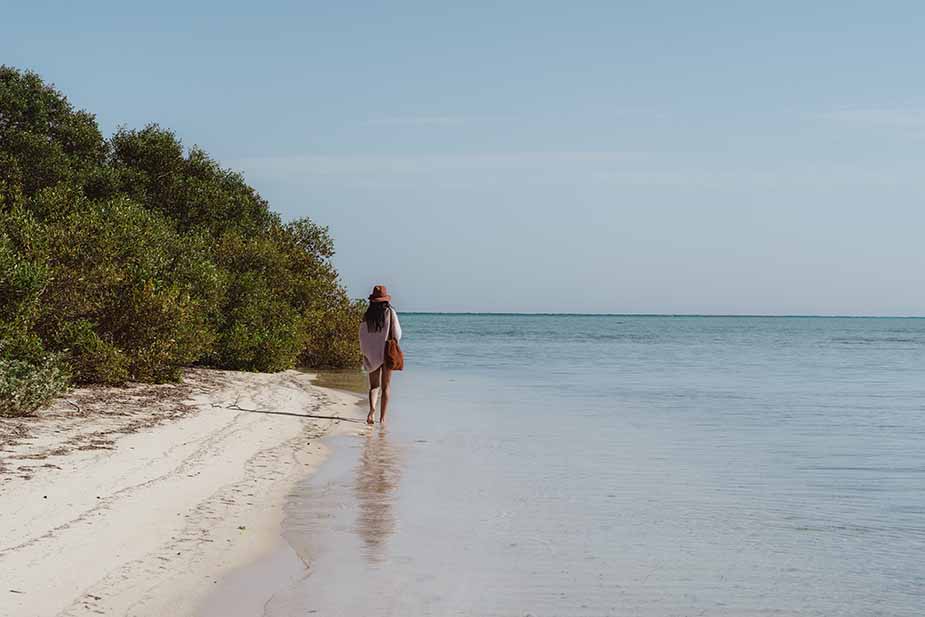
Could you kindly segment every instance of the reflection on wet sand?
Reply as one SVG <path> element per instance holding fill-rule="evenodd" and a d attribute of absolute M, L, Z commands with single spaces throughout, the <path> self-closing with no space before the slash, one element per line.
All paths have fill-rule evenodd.
<path fill-rule="evenodd" d="M 341 390 L 345 390 L 365 395 L 368 391 L 368 383 L 366 374 L 362 370 L 356 369 L 331 369 L 325 370 L 307 369 L 305 370 L 313 376 L 312 383 L 321 387 L 331 388 Z"/>
<path fill-rule="evenodd" d="M 355 491 L 359 509 L 357 523 L 357 532 L 365 544 L 365 556 L 371 562 L 380 562 L 383 557 L 385 542 L 395 529 L 395 517 L 393 505 L 400 478 L 400 469 L 399 450 L 392 444 L 384 427 L 367 434 L 357 467 Z"/>

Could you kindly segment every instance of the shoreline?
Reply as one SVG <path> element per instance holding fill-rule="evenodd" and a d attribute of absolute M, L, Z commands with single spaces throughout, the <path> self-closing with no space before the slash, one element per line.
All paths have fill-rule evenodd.
<path fill-rule="evenodd" d="M 295 483 L 314 471 L 329 453 L 321 437 L 366 429 L 357 416 L 356 395 L 312 385 L 310 374 L 292 370 L 275 374 L 189 369 L 184 384 L 133 385 L 128 388 L 80 388 L 35 418 L 4 419 L 0 425 L 0 520 L 4 529 L 0 543 L 0 615 L 195 615 L 228 575 L 279 551 L 286 498 Z"/>
<path fill-rule="evenodd" d="M 277 594 L 295 586 L 309 576 L 311 567 L 286 536 L 286 508 L 290 506 L 293 491 L 301 482 L 314 475 L 317 470 L 316 465 L 311 471 L 295 479 L 279 500 L 280 514 L 275 524 L 276 534 L 263 552 L 225 572 L 208 592 L 193 614 L 197 617 L 251 617 L 264 614 L 265 607 Z M 356 386 L 356 380 L 344 377 L 347 371 L 327 371 L 316 373 L 308 372 L 314 386 L 352 400 L 356 399 L 355 405 L 365 406 L 365 398 L 360 391 L 348 389 Z M 350 434 L 356 435 L 364 432 L 341 430 L 330 432 L 322 436 L 321 441 L 326 442 Z M 325 457 L 318 464 L 327 464 L 336 451 L 322 443 L 325 448 Z M 365 425 L 365 411 L 357 413 L 356 418 Z"/>

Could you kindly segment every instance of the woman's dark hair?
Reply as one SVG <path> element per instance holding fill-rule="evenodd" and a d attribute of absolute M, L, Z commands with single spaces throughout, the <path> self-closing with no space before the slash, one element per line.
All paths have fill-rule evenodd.
<path fill-rule="evenodd" d="M 368 332 L 381 331 L 384 326 L 388 308 L 390 308 L 390 303 L 386 301 L 380 302 L 371 302 L 364 315 L 362 320 L 366 322 Z"/>

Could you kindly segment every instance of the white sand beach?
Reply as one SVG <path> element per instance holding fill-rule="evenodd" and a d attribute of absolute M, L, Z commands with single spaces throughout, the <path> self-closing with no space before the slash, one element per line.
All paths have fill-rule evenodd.
<path fill-rule="evenodd" d="M 0 617 L 33 617 L 82 615 L 191 616 L 224 575 L 277 549 L 284 501 L 294 482 L 312 471 L 327 455 L 319 439 L 332 432 L 366 430 L 357 419 L 356 397 L 311 385 L 309 375 L 294 371 L 272 374 L 191 369 L 181 385 L 134 385 L 127 388 L 85 388 L 74 391 L 34 418 L 0 420 Z"/>

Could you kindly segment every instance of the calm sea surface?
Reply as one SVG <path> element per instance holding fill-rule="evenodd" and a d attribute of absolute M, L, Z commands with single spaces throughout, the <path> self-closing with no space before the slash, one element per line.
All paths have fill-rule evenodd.
<path fill-rule="evenodd" d="M 319 473 L 301 485 L 290 503 L 286 537 L 312 569 L 308 578 L 276 595 L 267 605 L 267 615 L 510 616 L 698 615 L 925 616 L 925 319 L 437 315 L 404 315 L 406 371 L 395 376 L 390 426 L 334 441 L 335 454 Z"/>

